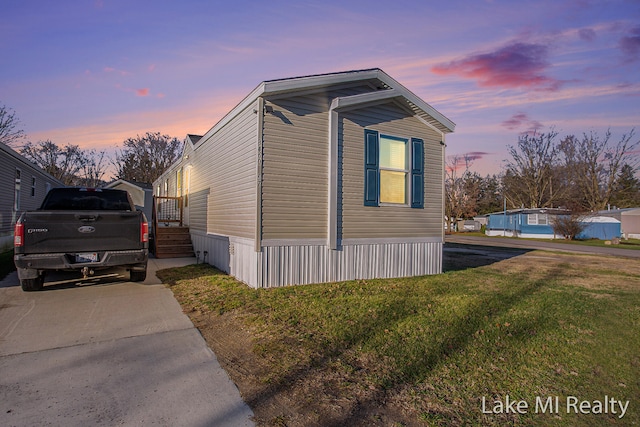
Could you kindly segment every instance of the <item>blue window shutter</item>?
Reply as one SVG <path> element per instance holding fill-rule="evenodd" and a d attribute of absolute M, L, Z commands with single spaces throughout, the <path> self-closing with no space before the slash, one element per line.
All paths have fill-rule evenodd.
<path fill-rule="evenodd" d="M 379 179 L 378 175 L 379 167 L 378 140 L 378 132 L 376 131 L 365 129 L 365 144 L 364 155 L 365 159 L 364 194 L 364 206 L 378 206 L 379 198 Z"/>
<path fill-rule="evenodd" d="M 424 140 L 412 137 L 411 142 L 412 155 L 411 174 L 411 208 L 424 208 Z"/>

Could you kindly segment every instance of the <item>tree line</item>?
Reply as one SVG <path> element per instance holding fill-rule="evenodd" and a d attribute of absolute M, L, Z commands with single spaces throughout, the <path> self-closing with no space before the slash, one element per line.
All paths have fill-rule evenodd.
<path fill-rule="evenodd" d="M 478 215 L 500 211 L 504 209 L 529 208 L 564 208 L 576 213 L 596 212 L 613 206 L 623 208 L 640 206 L 640 181 L 636 175 L 639 165 L 640 141 L 636 140 L 634 129 L 614 141 L 609 130 L 602 137 L 596 132 L 584 133 L 580 138 L 572 134 L 558 139 L 558 133 L 553 130 L 547 133 L 524 134 L 519 136 L 517 144 L 507 146 L 508 157 L 501 173 L 483 177 L 471 170 L 473 158 L 465 155 L 449 156 L 445 166 L 445 213 L 452 225 L 456 219 L 466 219 Z"/>
<path fill-rule="evenodd" d="M 176 138 L 156 132 L 148 132 L 144 135 L 129 138 L 122 142 L 122 148 L 118 149 L 113 156 L 108 156 L 104 150 L 82 149 L 78 145 L 70 144 L 59 145 L 50 140 L 34 142 L 26 141 L 26 136 L 14 111 L 0 104 L 0 141 L 16 150 L 27 159 L 67 186 L 75 186 L 98 187 L 104 185 L 107 172 L 111 167 L 115 168 L 114 178 L 132 182 L 151 183 L 164 173 L 180 156 L 182 148 L 182 142 Z"/>

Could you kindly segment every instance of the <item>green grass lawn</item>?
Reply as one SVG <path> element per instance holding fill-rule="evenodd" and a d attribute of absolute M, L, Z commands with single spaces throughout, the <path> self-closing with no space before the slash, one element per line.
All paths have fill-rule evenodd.
<path fill-rule="evenodd" d="M 201 265 L 160 271 L 158 276 L 171 286 L 186 311 L 210 312 L 215 316 L 230 312 L 241 316 L 254 335 L 254 352 L 270 366 L 260 381 L 281 386 L 291 382 L 304 383 L 304 375 L 314 372 L 331 384 L 330 397 L 302 391 L 300 399 L 342 399 L 366 395 L 368 390 L 378 390 L 387 399 L 408 409 L 419 425 L 449 426 L 524 425 L 575 426 L 640 425 L 640 269 L 618 268 L 613 258 L 581 257 L 536 252 L 489 266 L 417 278 L 356 281 L 261 290 L 253 290 L 210 267 Z M 605 397 L 631 401 L 623 418 L 616 414 L 577 414 L 566 410 L 567 399 L 577 398 L 581 401 L 602 401 Z M 530 405 L 526 413 L 483 413 L 482 400 L 490 410 L 496 401 L 504 401 L 507 395 L 513 400 L 524 400 Z M 535 413 L 537 400 L 559 397 L 559 413 Z"/>

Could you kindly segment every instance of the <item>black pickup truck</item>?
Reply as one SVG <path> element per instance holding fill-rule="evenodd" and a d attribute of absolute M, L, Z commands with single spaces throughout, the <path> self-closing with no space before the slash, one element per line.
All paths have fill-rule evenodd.
<path fill-rule="evenodd" d="M 43 289 L 45 271 L 51 270 L 80 270 L 85 278 L 99 269 L 116 266 L 125 266 L 130 272 L 131 281 L 145 281 L 148 257 L 148 222 L 143 213 L 136 210 L 127 191 L 111 189 L 75 188 L 54 188 L 49 192 L 38 210 L 22 213 L 15 226 L 14 239 L 14 260 L 21 286 L 24 291 L 34 291 Z"/>

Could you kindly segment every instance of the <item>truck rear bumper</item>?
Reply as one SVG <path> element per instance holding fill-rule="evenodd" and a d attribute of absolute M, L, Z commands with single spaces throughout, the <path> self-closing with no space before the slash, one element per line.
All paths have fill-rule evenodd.
<path fill-rule="evenodd" d="M 14 254 L 14 261 L 17 268 L 19 279 L 23 279 L 36 278 L 43 270 L 79 270 L 85 267 L 93 269 L 120 266 L 127 266 L 134 270 L 142 271 L 146 270 L 146 266 L 148 259 L 148 248 L 136 250 L 112 251 L 97 252 L 98 256 L 98 262 L 76 262 L 76 253 L 27 254 Z"/>

